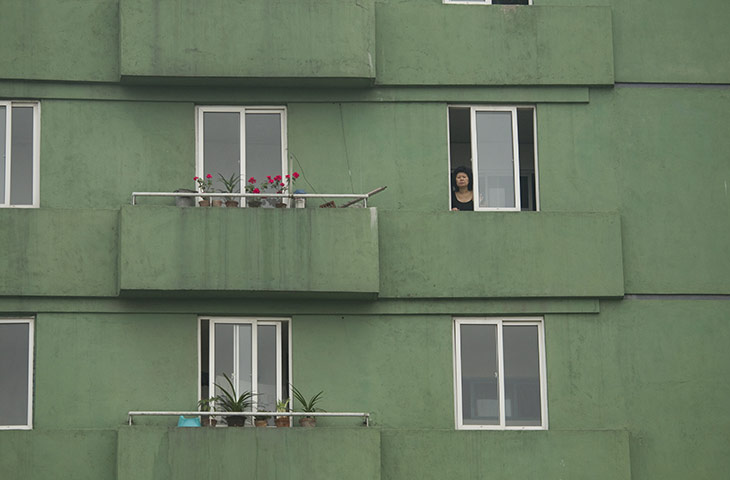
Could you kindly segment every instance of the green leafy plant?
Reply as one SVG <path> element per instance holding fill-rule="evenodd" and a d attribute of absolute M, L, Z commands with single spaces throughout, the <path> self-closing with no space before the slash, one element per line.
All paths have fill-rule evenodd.
<path fill-rule="evenodd" d="M 228 412 L 244 412 L 251 407 L 254 395 L 249 391 L 242 392 L 240 395 L 237 395 L 235 388 L 228 374 L 222 373 L 227 382 L 230 390 L 216 383 L 214 384 L 222 393 L 214 397 L 215 406 L 219 411 Z M 247 417 L 239 416 L 231 416 L 226 418 L 228 425 L 243 426 Z"/>
<path fill-rule="evenodd" d="M 317 406 L 323 397 L 323 390 L 316 394 L 308 400 L 302 393 L 302 392 L 292 385 L 291 384 L 292 392 L 294 397 L 301 405 L 301 411 L 306 413 L 310 412 L 325 411 Z"/>
<path fill-rule="evenodd" d="M 220 173 L 218 173 L 220 180 L 223 184 L 225 189 L 224 192 L 231 193 L 236 193 L 236 190 L 240 183 L 240 174 L 233 173 L 230 177 L 226 178 Z M 235 197 L 226 197 L 226 201 L 235 201 Z"/>
<path fill-rule="evenodd" d="M 290 400 L 291 399 L 287 398 L 285 400 L 281 400 L 277 401 L 276 406 L 276 411 L 279 412 L 285 412 L 289 411 L 289 406 Z"/>

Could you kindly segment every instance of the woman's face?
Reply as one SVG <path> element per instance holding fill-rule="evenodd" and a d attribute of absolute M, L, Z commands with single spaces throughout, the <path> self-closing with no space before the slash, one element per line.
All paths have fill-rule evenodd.
<path fill-rule="evenodd" d="M 463 187 L 468 187 L 469 182 L 469 178 L 467 174 L 463 172 L 460 172 L 455 176 L 456 186 L 460 188 Z"/>

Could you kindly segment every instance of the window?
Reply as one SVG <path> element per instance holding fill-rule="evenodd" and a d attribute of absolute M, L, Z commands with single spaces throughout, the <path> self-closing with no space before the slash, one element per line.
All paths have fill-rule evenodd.
<path fill-rule="evenodd" d="M 472 169 L 474 179 L 473 186 L 474 210 L 502 211 L 539 210 L 536 138 L 536 120 L 534 107 L 498 106 L 451 106 L 448 111 L 449 131 L 449 157 L 451 173 L 460 166 Z"/>
<path fill-rule="evenodd" d="M 39 103 L 0 101 L 0 207 L 38 207 L 39 189 Z"/>
<path fill-rule="evenodd" d="M 253 107 L 212 106 L 198 107 L 197 124 L 197 152 L 196 175 L 212 174 L 214 188 L 223 189 L 218 173 L 229 179 L 233 175 L 240 174 L 243 182 L 253 176 L 259 183 L 269 176 L 283 175 L 287 172 L 286 111 L 284 107 Z M 236 191 L 240 193 L 240 184 Z"/>
<path fill-rule="evenodd" d="M 33 319 L 0 319 L 0 429 L 30 429 L 32 425 L 33 352 Z"/>
<path fill-rule="evenodd" d="M 547 412 L 543 323 L 541 318 L 463 318 L 454 320 L 456 415 L 457 429 L 547 429 Z"/>
<path fill-rule="evenodd" d="M 495 5 L 531 5 L 533 0 L 443 0 L 443 3 L 448 4 L 472 4 Z"/>
<path fill-rule="evenodd" d="M 275 318 L 249 318 L 211 317 L 200 319 L 200 398 L 208 398 L 220 393 L 214 383 L 224 386 L 229 390 L 224 374 L 228 375 L 231 379 L 238 395 L 245 391 L 254 393 L 254 407 L 261 411 L 274 411 L 277 400 L 289 397 L 290 369 L 289 332 L 289 319 Z"/>

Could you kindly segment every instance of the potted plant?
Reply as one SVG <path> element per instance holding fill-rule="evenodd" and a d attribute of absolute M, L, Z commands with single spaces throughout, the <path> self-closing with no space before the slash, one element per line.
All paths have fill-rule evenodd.
<path fill-rule="evenodd" d="M 196 176 L 192 179 L 197 182 L 197 188 L 199 193 L 213 193 L 214 191 L 212 184 L 212 174 L 207 174 L 204 178 Z M 200 207 L 206 207 L 210 206 L 210 197 L 203 197 L 199 202 Z"/>
<path fill-rule="evenodd" d="M 220 179 L 224 186 L 226 193 L 236 193 L 236 190 L 240 183 L 240 175 L 234 174 L 227 178 L 222 175 L 223 174 L 217 173 Z M 238 207 L 239 203 L 234 197 L 225 197 L 226 199 L 225 203 L 226 207 Z"/>
<path fill-rule="evenodd" d="M 235 388 L 227 374 L 223 373 L 224 377 L 230 387 L 230 391 L 224 387 L 216 383 L 214 384 L 222 393 L 214 397 L 215 407 L 223 412 L 243 412 L 248 410 L 252 404 L 253 395 L 250 391 L 246 391 L 237 396 Z M 246 416 L 225 416 L 227 426 L 244 426 L 246 422 Z"/>
<path fill-rule="evenodd" d="M 256 186 L 256 180 L 254 177 L 250 177 L 247 182 L 244 188 L 246 193 L 252 193 L 257 194 L 261 193 L 269 187 L 264 181 L 258 186 Z M 253 208 L 257 208 L 261 206 L 262 202 L 262 198 L 251 198 L 246 200 L 246 206 Z"/>
<path fill-rule="evenodd" d="M 198 405 L 198 411 L 207 412 L 214 411 L 213 407 L 216 397 L 212 397 L 208 398 L 199 400 Z M 210 426 L 215 427 L 218 421 L 212 416 L 201 416 L 201 426 Z"/>
<path fill-rule="evenodd" d="M 282 194 L 287 192 L 293 185 L 299 177 L 298 171 L 290 175 L 288 173 L 283 179 L 281 175 L 277 175 L 273 177 L 267 175 L 267 179 L 271 187 L 275 189 L 277 193 Z M 275 198 L 275 207 L 280 208 L 286 208 L 287 204 L 280 198 Z"/>
<path fill-rule="evenodd" d="M 275 423 L 277 427 L 290 427 L 290 416 L 277 416 L 275 419 Z M 290 399 L 286 398 L 285 400 L 281 400 L 277 401 L 276 408 L 277 412 L 289 412 L 289 405 Z"/>
<path fill-rule="evenodd" d="M 292 385 L 291 388 L 295 399 L 300 403 L 302 407 L 300 411 L 305 412 L 309 412 L 324 411 L 316 406 L 320 401 L 322 399 L 323 391 L 321 391 L 308 400 L 306 398 L 297 388 Z M 316 426 L 316 417 L 312 416 L 302 416 L 299 421 L 301 427 L 312 427 Z"/>
<path fill-rule="evenodd" d="M 267 427 L 268 425 L 269 419 L 272 418 L 268 415 L 256 415 L 254 418 L 254 423 L 256 427 Z"/>

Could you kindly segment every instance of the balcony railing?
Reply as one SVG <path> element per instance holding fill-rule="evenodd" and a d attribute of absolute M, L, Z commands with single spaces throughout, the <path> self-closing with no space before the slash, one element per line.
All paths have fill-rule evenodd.
<path fill-rule="evenodd" d="M 385 190 L 388 186 L 384 186 L 364 194 L 329 194 L 275 193 L 230 193 L 226 192 L 212 193 L 184 192 L 133 192 L 131 198 L 131 204 L 136 206 L 138 197 L 179 197 L 222 198 L 236 198 L 259 199 L 273 198 L 285 200 L 290 200 L 314 198 L 327 199 L 348 199 L 352 200 L 340 206 L 340 208 L 348 207 L 361 204 L 358 206 L 367 207 L 367 201 L 369 197 Z M 334 207 L 335 205 L 331 203 L 322 205 Z"/>
<path fill-rule="evenodd" d="M 364 426 L 368 427 L 369 423 L 370 413 L 362 412 L 225 412 L 177 411 L 128 411 L 128 424 L 133 425 L 133 417 L 138 416 L 220 416 L 228 417 L 229 416 L 241 416 L 246 417 L 261 416 L 280 417 L 284 416 L 293 417 L 297 416 L 306 417 L 362 417 Z"/>

